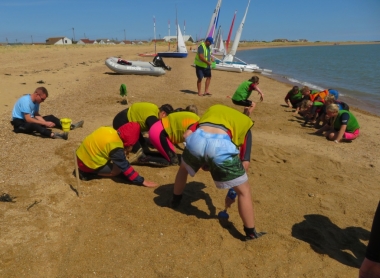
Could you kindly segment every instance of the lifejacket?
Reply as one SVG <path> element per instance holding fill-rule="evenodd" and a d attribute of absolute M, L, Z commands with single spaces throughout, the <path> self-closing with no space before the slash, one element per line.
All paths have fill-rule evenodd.
<path fill-rule="evenodd" d="M 207 68 L 208 66 L 209 65 L 201 60 L 200 59 L 198 51 L 195 57 L 194 63 L 195 65 L 203 68 Z M 208 60 L 209 49 L 207 47 L 204 42 L 199 45 L 203 47 L 203 54 L 206 60 Z"/>
<path fill-rule="evenodd" d="M 329 95 L 329 91 L 327 89 L 323 91 L 321 91 L 319 92 L 314 94 L 310 94 L 310 100 L 314 102 L 316 101 L 320 101 L 320 102 L 324 103 L 324 100 L 327 95 Z"/>
<path fill-rule="evenodd" d="M 247 132 L 251 129 L 254 124 L 250 118 L 241 112 L 229 107 L 219 104 L 217 104 L 210 107 L 202 116 L 199 121 L 199 124 L 208 123 L 216 125 L 220 125 L 226 128 L 230 132 L 231 136 L 231 141 L 238 147 L 243 146 Z"/>
<path fill-rule="evenodd" d="M 199 121 L 200 117 L 194 113 L 186 111 L 180 111 L 182 112 L 177 112 L 169 114 L 169 115 L 161 120 L 164 129 L 167 134 L 169 139 L 171 143 L 176 144 L 184 142 L 183 134 L 187 131 L 189 126 Z"/>
<path fill-rule="evenodd" d="M 124 149 L 123 143 L 117 131 L 110 127 L 100 127 L 92 133 L 85 138 L 79 147 L 76 151 L 77 157 L 89 168 L 94 170 L 106 164 L 110 158 L 109 157 L 110 152 L 115 149 L 119 148 Z"/>

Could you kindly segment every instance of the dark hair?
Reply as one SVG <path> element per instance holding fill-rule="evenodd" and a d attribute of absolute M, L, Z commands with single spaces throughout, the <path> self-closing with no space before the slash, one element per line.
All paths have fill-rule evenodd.
<path fill-rule="evenodd" d="M 299 87 L 298 86 L 294 86 L 292 89 L 293 92 L 296 92 L 294 91 L 298 92 L 299 91 Z"/>
<path fill-rule="evenodd" d="M 160 113 L 162 111 L 163 111 L 168 115 L 174 111 L 173 107 L 169 104 L 164 104 L 160 107 L 159 108 Z"/>
<path fill-rule="evenodd" d="M 251 81 L 253 83 L 258 83 L 259 81 L 259 77 L 258 76 L 254 76 L 250 78 L 249 81 Z"/>
<path fill-rule="evenodd" d="M 35 92 L 40 91 L 45 95 L 46 95 L 47 98 L 48 96 L 48 92 L 46 88 L 44 87 L 39 87 L 37 88 L 36 88 Z"/>

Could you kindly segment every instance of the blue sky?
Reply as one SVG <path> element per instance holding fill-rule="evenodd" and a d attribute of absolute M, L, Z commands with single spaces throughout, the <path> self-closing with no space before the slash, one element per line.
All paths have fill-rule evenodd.
<path fill-rule="evenodd" d="M 173 36 L 177 8 L 178 21 L 183 32 L 184 22 L 186 22 L 186 35 L 190 35 L 194 38 L 204 38 L 217 0 L 0 0 L 0 42 L 29 42 L 43 42 L 49 37 L 65 36 L 72 39 L 74 35 L 76 40 L 85 37 L 91 39 L 105 38 L 123 40 L 125 36 L 127 40 L 146 40 L 154 38 L 153 15 L 156 20 L 156 38 L 168 36 L 168 21 L 170 20 L 170 31 Z M 380 41 L 380 0 L 251 0 L 241 40 L 260 40 L 271 41 L 276 38 L 299 39 L 306 39 L 310 41 Z M 238 28 L 249 0 L 223 0 L 219 22 L 223 29 L 223 38 L 227 37 L 235 9 L 237 11 L 234 31 Z"/>

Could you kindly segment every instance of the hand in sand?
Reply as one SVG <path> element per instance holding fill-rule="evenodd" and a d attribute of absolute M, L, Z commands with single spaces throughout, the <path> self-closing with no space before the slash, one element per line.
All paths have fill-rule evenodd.
<path fill-rule="evenodd" d="M 143 183 L 143 186 L 148 187 L 156 187 L 160 184 L 154 182 L 145 180 Z"/>

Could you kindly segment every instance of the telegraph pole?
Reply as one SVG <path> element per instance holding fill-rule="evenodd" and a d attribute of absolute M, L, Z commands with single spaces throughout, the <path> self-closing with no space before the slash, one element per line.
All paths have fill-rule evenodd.
<path fill-rule="evenodd" d="M 74 43 L 75 39 L 74 27 L 72 28 L 73 34 L 73 41 Z"/>

